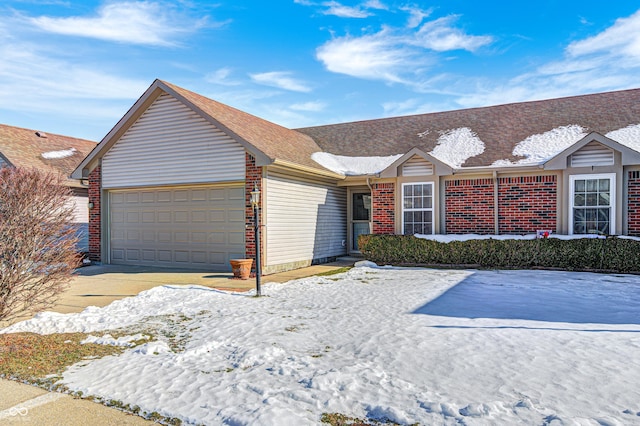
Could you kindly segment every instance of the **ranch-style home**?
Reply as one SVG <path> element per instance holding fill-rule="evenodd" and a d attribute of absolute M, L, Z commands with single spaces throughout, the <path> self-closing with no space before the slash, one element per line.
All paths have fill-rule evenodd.
<path fill-rule="evenodd" d="M 288 129 L 157 79 L 73 173 L 72 178 L 89 180 L 91 258 L 108 263 L 228 270 L 230 258 L 254 258 L 256 250 L 250 192 L 257 188 L 261 194 L 260 211 L 263 274 L 287 270 L 358 252 L 357 237 L 361 234 L 523 234 L 546 230 L 561 234 L 640 235 L 640 89 L 296 129 Z"/>
<path fill-rule="evenodd" d="M 17 167 L 29 169 L 34 168 L 46 172 L 51 172 L 68 177 L 92 149 L 96 147 L 96 142 L 60 135 L 0 124 L 0 167 Z M 64 183 L 71 189 L 74 206 L 74 225 L 78 231 L 80 239 L 78 249 L 84 252 L 88 251 L 88 191 L 86 186 L 76 179 L 66 178 Z"/>

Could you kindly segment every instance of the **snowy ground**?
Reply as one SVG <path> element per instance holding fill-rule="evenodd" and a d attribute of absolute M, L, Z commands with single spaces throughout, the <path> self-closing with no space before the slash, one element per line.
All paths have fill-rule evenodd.
<path fill-rule="evenodd" d="M 257 298 L 198 287 L 163 286 L 101 308 L 89 308 L 82 313 L 66 315 L 46 313 L 5 330 L 47 333 L 66 331 L 97 331 L 131 325 L 132 335 L 143 329 L 156 330 L 157 340 L 115 355 L 76 366 L 65 373 L 63 381 L 72 389 L 111 399 L 193 423 L 215 424 L 317 425 L 322 412 L 337 412 L 356 417 L 388 418 L 399 423 L 487 425 L 640 425 L 640 276 L 538 271 L 461 271 L 359 267 L 338 276 L 312 278 L 264 286 L 267 297 Z"/>

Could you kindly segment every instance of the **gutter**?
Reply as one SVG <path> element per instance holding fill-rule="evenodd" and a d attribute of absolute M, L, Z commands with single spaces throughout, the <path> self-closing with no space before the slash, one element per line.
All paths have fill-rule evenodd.
<path fill-rule="evenodd" d="M 303 173 L 326 177 L 338 180 L 344 180 L 347 176 L 327 170 L 324 170 L 302 165 L 284 160 L 279 159 L 275 159 L 267 166 L 281 167 L 289 169 L 293 169 Z"/>
<path fill-rule="evenodd" d="M 537 171 L 544 168 L 544 164 L 535 164 L 537 165 L 517 166 L 483 166 L 465 167 L 453 169 L 453 174 L 478 173 L 476 172 L 506 172 L 533 171 Z"/>

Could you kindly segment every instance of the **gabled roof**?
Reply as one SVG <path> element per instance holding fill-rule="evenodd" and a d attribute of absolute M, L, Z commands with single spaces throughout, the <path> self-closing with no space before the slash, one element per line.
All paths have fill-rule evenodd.
<path fill-rule="evenodd" d="M 96 142 L 55 134 L 0 124 L 0 156 L 16 167 L 33 168 L 49 172 L 56 172 L 68 177 L 75 168 L 96 145 Z M 69 186 L 79 187 L 81 182 L 71 179 L 66 179 Z"/>
<path fill-rule="evenodd" d="M 321 150 L 314 140 L 308 135 L 289 129 L 195 93 L 164 81 L 159 81 L 162 85 L 173 90 L 174 94 L 179 95 L 205 114 L 223 128 L 252 146 L 268 157 L 271 161 L 282 160 L 300 165 L 318 168 L 318 164 L 311 160 L 311 155 Z"/>
<path fill-rule="evenodd" d="M 544 169 L 549 170 L 562 169 L 566 167 L 567 157 L 578 151 L 586 145 L 592 142 L 597 142 L 620 153 L 621 155 L 621 164 L 625 166 L 628 165 L 636 165 L 640 164 L 640 152 L 623 145 L 612 139 L 602 135 L 597 132 L 591 132 L 579 141 L 572 145 L 543 164 Z"/>
<path fill-rule="evenodd" d="M 95 161 L 107 152 L 119 138 L 160 94 L 167 93 L 179 100 L 199 114 L 205 119 L 229 135 L 256 157 L 258 165 L 276 164 L 295 165 L 313 169 L 319 172 L 334 174 L 310 159 L 312 154 L 321 150 L 312 138 L 302 133 L 281 126 L 167 82 L 157 79 L 101 142 L 97 149 L 86 158 L 74 173 L 74 177 L 81 177 L 83 169 L 90 170 L 96 165 Z"/>
<path fill-rule="evenodd" d="M 553 135 L 558 129 L 571 130 L 580 129 L 582 133 L 575 137 L 574 143 L 593 130 L 604 135 L 629 126 L 640 124 L 640 89 L 628 90 L 537 101 L 399 117 L 303 128 L 297 130 L 312 137 L 323 150 L 336 155 L 351 156 L 382 156 L 403 154 L 416 147 L 424 152 L 433 154 L 435 148 L 448 134 L 453 140 L 456 131 L 467 130 L 459 133 L 474 137 L 484 145 L 484 149 L 478 149 L 462 162 L 461 167 L 487 167 L 501 161 L 521 164 L 525 157 L 514 155 L 514 150 L 522 141 L 544 144 L 543 138 L 530 138 L 537 135 Z M 565 145 L 556 152 L 564 150 Z"/>
<path fill-rule="evenodd" d="M 397 168 L 403 164 L 414 156 L 418 156 L 434 165 L 435 175 L 448 175 L 453 173 L 453 169 L 448 165 L 429 154 L 426 153 L 419 149 L 414 147 L 395 161 L 380 173 L 381 177 L 397 177 Z"/>

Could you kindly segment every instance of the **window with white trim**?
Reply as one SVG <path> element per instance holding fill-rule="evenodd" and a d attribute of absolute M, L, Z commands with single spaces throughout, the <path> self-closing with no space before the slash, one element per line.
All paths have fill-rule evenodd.
<path fill-rule="evenodd" d="M 590 175 L 570 175 L 571 198 L 570 217 L 570 234 L 588 234 L 592 233 L 609 234 L 615 233 L 615 174 L 594 174 Z"/>
<path fill-rule="evenodd" d="M 434 234 L 433 217 L 433 183 L 407 183 L 402 186 L 403 209 L 402 214 L 403 221 L 402 225 L 403 229 L 403 234 L 407 235 L 420 234 Z"/>

